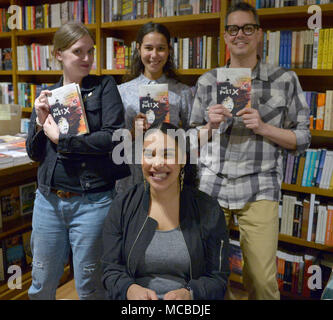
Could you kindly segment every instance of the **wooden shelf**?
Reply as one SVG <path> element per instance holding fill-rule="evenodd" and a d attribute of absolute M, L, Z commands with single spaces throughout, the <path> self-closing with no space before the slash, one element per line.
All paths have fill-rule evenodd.
<path fill-rule="evenodd" d="M 37 176 L 37 172 L 38 164 L 37 162 L 31 162 L 29 163 L 11 167 L 3 169 L 0 169 L 0 189 L 6 188 L 10 185 L 22 184 L 21 182 L 25 181 Z"/>
<path fill-rule="evenodd" d="M 316 243 L 315 242 L 311 242 L 295 237 L 290 236 L 283 234 L 279 234 L 279 241 L 287 243 L 289 243 L 305 247 L 329 252 L 333 252 L 333 247 Z M 239 230 L 238 226 L 231 225 L 230 228 L 230 229 L 234 231 L 239 232 Z"/>
<path fill-rule="evenodd" d="M 208 71 L 208 69 L 177 69 L 176 72 L 179 75 L 192 75 L 196 76 L 201 75 Z M 127 69 L 111 69 L 113 70 L 107 69 L 102 69 L 102 74 L 105 75 L 124 75 L 128 72 Z"/>
<path fill-rule="evenodd" d="M 295 72 L 296 72 L 297 75 L 301 77 L 315 77 L 313 76 L 322 77 L 333 77 L 333 68 L 332 70 L 320 69 L 290 69 Z"/>
<path fill-rule="evenodd" d="M 275 19 L 288 18 L 288 19 L 298 17 L 309 17 L 308 11 L 308 7 L 312 5 L 306 5 L 304 6 L 291 6 L 279 8 L 267 8 L 259 9 L 257 10 L 260 20 L 267 19 L 267 20 L 273 18 Z M 329 15 L 333 15 L 333 4 L 320 4 L 321 9 L 324 14 Z"/>
<path fill-rule="evenodd" d="M 0 35 L 0 39 L 9 38 L 11 38 L 12 34 L 12 31 L 8 31 L 10 32 L 1 32 Z"/>
<path fill-rule="evenodd" d="M 102 69 L 102 75 L 125 75 L 127 70 L 125 69 Z"/>
<path fill-rule="evenodd" d="M 282 190 L 292 191 L 296 192 L 305 193 L 311 194 L 311 193 L 322 196 L 333 197 L 333 190 L 317 188 L 318 187 L 304 187 L 292 184 L 290 184 L 282 183 Z"/>
<path fill-rule="evenodd" d="M 162 23 L 168 27 L 172 24 L 178 23 L 183 25 L 183 27 L 188 24 L 202 23 L 203 21 L 205 24 L 214 23 L 219 23 L 220 17 L 220 13 L 204 13 L 206 14 L 187 15 L 168 17 L 154 18 L 150 18 L 131 20 L 117 21 L 104 23 L 100 24 L 102 29 L 115 29 L 119 30 L 124 29 L 134 28 L 136 29 L 147 23 L 152 21 L 156 23 Z"/>
<path fill-rule="evenodd" d="M 15 35 L 19 37 L 26 36 L 46 35 L 53 34 L 57 31 L 58 28 L 49 28 L 45 29 L 41 29 L 27 30 L 23 30 L 15 31 Z M 85 25 L 88 29 L 93 30 L 97 28 L 97 25 L 95 24 L 87 24 Z M 51 39 L 50 40 L 51 42 Z"/>
<path fill-rule="evenodd" d="M 3 75 L 13 75 L 13 71 L 11 70 L 0 70 L 0 76 Z"/>
<path fill-rule="evenodd" d="M 9 221 L 4 221 L 3 223 L 3 227 L 0 231 L 0 240 L 4 239 L 11 235 L 18 233 L 21 233 L 26 230 L 31 229 L 31 220 L 32 218 L 30 214 L 29 215 L 20 217 Z"/>
<path fill-rule="evenodd" d="M 45 77 L 52 76 L 62 76 L 63 72 L 62 70 L 40 70 L 36 71 L 30 70 L 20 70 L 15 73 L 19 76 L 41 76 Z M 97 74 L 97 70 L 92 70 L 91 69 L 90 74 L 95 75 Z"/>

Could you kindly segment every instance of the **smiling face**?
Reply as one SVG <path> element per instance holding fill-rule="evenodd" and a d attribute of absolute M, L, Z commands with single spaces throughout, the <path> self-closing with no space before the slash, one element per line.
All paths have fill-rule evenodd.
<path fill-rule="evenodd" d="M 70 47 L 62 51 L 58 51 L 56 54 L 57 59 L 62 62 L 64 75 L 64 79 L 68 79 L 72 82 L 76 82 L 79 83 L 82 79 L 84 77 L 88 75 L 92 67 L 94 60 L 94 43 L 92 39 L 89 35 L 85 35 L 77 41 Z"/>
<path fill-rule="evenodd" d="M 148 78 L 153 80 L 157 79 L 162 76 L 163 72 L 163 68 L 166 63 L 168 59 L 169 53 L 169 46 L 167 40 L 163 34 L 156 32 L 150 32 L 144 36 L 142 42 L 141 47 L 138 43 L 137 47 L 144 67 L 144 75 Z"/>
<path fill-rule="evenodd" d="M 261 29 L 256 29 L 252 35 L 245 35 L 241 29 L 236 36 L 232 36 L 225 32 L 224 35 L 225 43 L 227 44 L 230 51 L 231 59 L 234 57 L 245 59 L 252 59 L 256 58 L 257 52 L 257 48 L 261 38 Z M 228 17 L 227 25 L 236 25 L 241 27 L 247 24 L 256 24 L 256 21 L 252 13 L 253 12 L 241 11 L 236 11 L 231 13 Z"/>
<path fill-rule="evenodd" d="M 145 178 L 150 185 L 151 189 L 156 192 L 165 192 L 169 190 L 178 190 L 172 188 L 179 188 L 179 176 L 182 165 L 178 163 L 184 162 L 180 158 L 178 162 L 178 148 L 177 144 L 173 138 L 157 130 L 145 137 L 143 148 L 142 167 L 143 174 Z"/>

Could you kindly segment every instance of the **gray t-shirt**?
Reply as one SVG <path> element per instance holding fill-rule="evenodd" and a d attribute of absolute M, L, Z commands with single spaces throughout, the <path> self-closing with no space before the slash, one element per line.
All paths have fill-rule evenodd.
<path fill-rule="evenodd" d="M 169 291 L 183 288 L 187 282 L 186 279 L 189 279 L 190 271 L 190 256 L 182 233 L 179 227 L 169 231 L 164 231 L 156 230 L 155 234 L 145 253 L 140 260 L 138 264 L 136 276 L 136 282 L 137 284 L 155 291 L 159 299 L 163 299 L 163 296 Z"/>

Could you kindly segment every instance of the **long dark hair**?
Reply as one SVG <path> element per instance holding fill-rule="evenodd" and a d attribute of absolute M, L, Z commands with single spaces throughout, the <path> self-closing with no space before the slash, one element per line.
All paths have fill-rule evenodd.
<path fill-rule="evenodd" d="M 185 133 L 184 129 L 178 127 L 170 123 L 162 122 L 158 122 L 150 127 L 145 133 L 145 137 L 154 132 L 158 130 L 167 135 L 171 137 L 175 140 L 177 147 L 179 147 L 182 152 L 186 154 L 186 162 L 184 168 L 183 166 L 184 172 L 184 184 L 197 188 L 199 184 L 198 173 L 198 168 L 196 164 L 191 164 L 190 159 L 190 150 L 189 137 L 186 137 L 186 133 Z"/>
<path fill-rule="evenodd" d="M 174 69 L 175 69 L 173 57 L 173 49 L 170 45 L 170 38 L 171 40 L 170 34 L 167 28 L 163 25 L 158 23 L 148 22 L 142 26 L 138 32 L 136 42 L 141 47 L 143 40 L 144 36 L 152 32 L 156 32 L 162 34 L 165 38 L 168 44 L 169 50 L 169 56 L 167 61 L 163 68 L 163 72 L 167 77 L 177 79 L 177 77 Z M 144 66 L 141 60 L 141 58 L 137 48 L 136 47 L 133 55 L 131 67 L 130 74 L 124 75 L 123 80 L 124 82 L 129 81 L 133 79 L 138 77 L 140 74 L 144 72 Z"/>

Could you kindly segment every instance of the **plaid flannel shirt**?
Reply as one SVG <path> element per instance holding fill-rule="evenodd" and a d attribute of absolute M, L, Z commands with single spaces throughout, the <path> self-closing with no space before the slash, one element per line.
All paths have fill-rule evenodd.
<path fill-rule="evenodd" d="M 264 137 L 256 134 L 250 129 L 246 128 L 241 118 L 236 117 L 220 124 L 219 130 L 212 135 L 212 140 L 201 147 L 200 154 L 200 190 L 218 199 L 221 206 L 232 209 L 242 209 L 246 203 L 264 199 L 279 201 L 280 191 L 283 174 L 283 148 Z M 270 65 L 258 62 L 252 73 L 251 106 L 259 111 L 261 118 L 264 122 L 277 127 L 291 130 L 296 134 L 297 146 L 295 153 L 304 152 L 309 146 L 311 139 L 309 127 L 309 118 L 310 110 L 301 87 L 297 76 L 294 72 Z M 195 98 L 190 119 L 190 126 L 198 128 L 208 122 L 207 107 L 216 105 L 217 93 L 216 89 L 217 75 L 217 69 L 213 69 L 202 75 L 197 81 Z"/>

